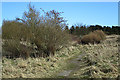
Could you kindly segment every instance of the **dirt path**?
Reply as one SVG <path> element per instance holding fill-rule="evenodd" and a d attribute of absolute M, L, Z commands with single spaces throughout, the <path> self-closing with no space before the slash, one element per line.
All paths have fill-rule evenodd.
<path fill-rule="evenodd" d="M 85 57 L 86 53 L 85 52 L 86 48 L 83 48 L 85 46 L 81 46 L 83 47 L 78 49 L 80 50 L 80 52 L 76 53 L 80 55 L 76 55 L 72 58 L 67 61 L 68 64 L 65 69 L 64 69 L 59 73 L 55 76 L 60 77 L 68 77 L 82 67 L 84 67 L 84 60 L 83 62 L 82 58 Z"/>
<path fill-rule="evenodd" d="M 84 63 L 80 61 L 83 56 L 85 56 L 85 54 L 82 54 L 80 55 L 76 58 L 72 59 L 67 62 L 70 63 L 66 66 L 68 67 L 72 65 L 72 66 L 74 66 L 69 69 L 67 69 L 59 73 L 58 72 L 58 77 L 67 77 L 71 75 L 69 74 L 71 74 L 79 69 L 81 65 L 82 66 L 83 64 Z"/>
<path fill-rule="evenodd" d="M 117 48 L 118 50 L 118 46 L 116 42 L 116 41 L 118 37 L 119 36 L 114 35 L 110 36 L 112 35 L 106 37 L 108 38 L 103 42 L 102 43 L 97 45 L 98 44 L 92 45 L 83 45 L 83 46 L 80 50 L 82 51 L 80 55 L 75 55 L 77 56 L 69 60 L 68 61 L 67 63 L 69 64 L 65 67 L 69 67 L 65 69 L 56 75 L 58 77 L 75 77 L 73 76 L 77 74 L 74 73 L 80 73 L 76 75 L 80 75 L 79 76 L 83 74 L 82 72 L 85 72 L 83 68 L 87 65 L 85 60 L 82 59 L 88 54 L 85 53 L 102 53 L 100 54 L 104 53 L 118 53 Z M 109 54 L 105 54 L 107 55 Z M 71 66 L 73 67 L 70 67 Z"/>

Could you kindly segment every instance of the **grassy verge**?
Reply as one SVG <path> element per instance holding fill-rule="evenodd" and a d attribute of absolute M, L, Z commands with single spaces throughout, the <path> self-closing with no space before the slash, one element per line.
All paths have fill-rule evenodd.
<path fill-rule="evenodd" d="M 19 58 L 12 60 L 14 59 L 8 59 L 4 57 L 3 58 L 3 62 L 2 60 L 3 64 L 3 78 L 18 78 L 16 77 L 20 78 L 18 77 L 27 78 L 48 78 L 53 76 L 54 74 L 54 73 L 58 72 L 66 67 L 63 67 L 67 65 L 67 61 L 66 63 L 67 59 L 68 59 L 72 57 L 77 54 L 79 54 L 78 51 L 80 51 L 78 47 L 74 46 L 70 46 L 70 47 L 63 48 L 63 49 L 57 52 L 56 52 L 55 56 L 51 56 L 46 58 L 29 58 L 26 60 L 22 60 L 24 59 Z"/>

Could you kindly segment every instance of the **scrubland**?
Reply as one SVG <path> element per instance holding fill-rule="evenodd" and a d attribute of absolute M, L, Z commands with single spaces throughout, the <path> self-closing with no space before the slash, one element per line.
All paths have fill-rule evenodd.
<path fill-rule="evenodd" d="M 120 43 L 119 45 L 120 40 L 119 33 L 120 35 L 118 27 L 114 27 L 114 26 L 111 28 L 107 27 L 103 27 L 99 25 L 94 26 L 94 25 L 89 26 L 83 25 L 79 25 L 75 27 L 73 26 L 69 29 L 67 25 L 66 20 L 60 14 L 64 12 L 60 12 L 53 10 L 51 10 L 46 12 L 42 9 L 40 7 L 40 12 L 39 11 L 35 9 L 35 7 L 30 4 L 29 5 L 28 11 L 23 13 L 23 18 L 17 18 L 14 20 L 3 20 L 2 29 L 2 37 L 1 35 L 2 40 L 0 42 L 2 46 L 0 48 L 2 48 L 2 77 L 5 78 L 60 78 L 58 77 L 63 78 L 63 77 L 68 78 L 116 78 L 120 74 L 119 69 L 119 50 L 118 50 Z M 41 10 L 45 14 L 41 15 Z"/>
<path fill-rule="evenodd" d="M 119 66 L 118 62 L 119 56 L 118 48 L 119 44 L 117 38 L 118 40 L 119 35 L 111 35 L 107 36 L 105 41 L 103 41 L 99 44 L 72 44 L 63 48 L 59 51 L 54 52 L 60 54 L 55 54 L 53 58 L 53 56 L 50 56 L 46 58 L 29 58 L 25 60 L 20 58 L 14 59 L 8 59 L 4 57 L 3 57 L 2 61 L 3 69 L 2 74 L 3 78 L 42 78 L 47 78 L 66 77 L 73 78 L 71 77 L 78 78 L 115 78 L 120 74 L 119 71 L 118 66 Z M 64 75 L 64 71 L 69 71 L 70 69 L 71 71 L 67 76 L 63 75 L 59 75 L 61 72 L 61 74 L 63 73 Z M 76 64 L 77 62 L 77 66 Z"/>

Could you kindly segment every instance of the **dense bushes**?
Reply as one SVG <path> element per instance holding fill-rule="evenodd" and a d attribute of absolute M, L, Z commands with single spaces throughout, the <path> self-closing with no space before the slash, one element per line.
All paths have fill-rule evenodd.
<path fill-rule="evenodd" d="M 5 27 L 2 27 L 2 38 L 5 39 L 20 39 L 21 33 L 20 35 L 20 30 L 22 29 L 20 29 L 23 25 L 24 24 L 14 21 L 3 21 L 3 26 Z"/>
<path fill-rule="evenodd" d="M 60 26 L 58 25 L 54 26 L 51 27 L 49 26 L 44 27 L 44 26 L 39 27 L 38 29 L 39 31 L 34 41 L 34 42 L 37 46 L 37 48 L 40 52 L 45 53 L 46 56 L 49 56 L 50 54 L 54 55 L 54 52 L 58 49 L 59 49 L 60 46 L 64 46 L 65 45 L 70 41 L 68 41 L 69 39 L 69 33 L 68 35 L 65 31 L 61 30 Z"/>
<path fill-rule="evenodd" d="M 8 54 L 3 53 L 3 55 L 7 55 L 13 58 L 16 57 L 20 57 L 27 58 L 31 56 L 32 57 L 38 57 L 42 56 L 45 57 L 50 55 L 54 55 L 54 52 L 60 48 L 62 46 L 66 45 L 69 41 L 69 34 L 64 30 L 65 22 L 61 16 L 60 18 L 60 13 L 54 10 L 48 12 L 44 12 L 45 14 L 45 16 L 42 15 L 40 18 L 39 14 L 40 13 L 36 10 L 30 4 L 29 6 L 29 10 L 28 12 L 24 12 L 23 19 L 17 18 L 16 20 L 10 21 L 6 21 L 4 20 L 2 27 L 2 31 L 3 31 L 2 35 L 3 41 L 3 50 Z"/>
<path fill-rule="evenodd" d="M 3 53 L 3 56 L 6 56 L 7 58 L 19 58 L 19 57 L 28 58 L 31 55 L 30 53 L 31 53 L 32 48 L 29 47 L 22 44 L 20 44 L 20 42 L 18 40 L 8 40 L 4 42 L 3 48 L 5 50 L 5 52 L 3 51 L 4 53 Z M 6 53 L 5 53 L 6 52 Z"/>
<path fill-rule="evenodd" d="M 96 43 L 101 43 L 99 42 L 105 39 L 105 35 L 103 31 L 101 30 L 97 30 L 95 31 L 94 31 L 82 37 L 81 42 L 84 44 L 93 43 L 91 44 Z"/>

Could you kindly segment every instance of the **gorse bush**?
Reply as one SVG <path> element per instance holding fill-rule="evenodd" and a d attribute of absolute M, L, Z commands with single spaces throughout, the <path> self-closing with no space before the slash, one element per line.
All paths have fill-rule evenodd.
<path fill-rule="evenodd" d="M 97 31 L 94 31 L 82 37 L 81 42 L 84 44 L 93 43 L 91 44 L 96 43 L 101 43 L 99 42 L 105 39 L 105 35 L 103 31 L 99 30 L 95 30 Z"/>
<path fill-rule="evenodd" d="M 45 14 L 45 16 L 38 16 L 40 15 L 38 11 L 36 10 L 35 10 L 34 6 L 29 5 L 29 10 L 28 12 L 24 12 L 23 19 L 17 18 L 15 19 L 17 20 L 9 21 L 4 21 L 2 27 L 2 32 L 3 30 L 2 37 L 4 41 L 3 48 L 4 51 L 8 52 L 7 56 L 8 55 L 14 58 L 15 57 L 20 57 L 27 58 L 31 56 L 32 57 L 39 57 L 41 56 L 46 57 L 50 55 L 54 55 L 56 50 L 58 50 L 60 47 L 65 45 L 68 44 L 70 37 L 69 39 L 69 35 L 64 28 L 66 26 L 65 24 L 65 20 L 60 16 L 60 12 L 58 12 L 54 10 L 48 12 L 44 12 Z M 2 54 L 6 55 L 5 53 Z"/>

